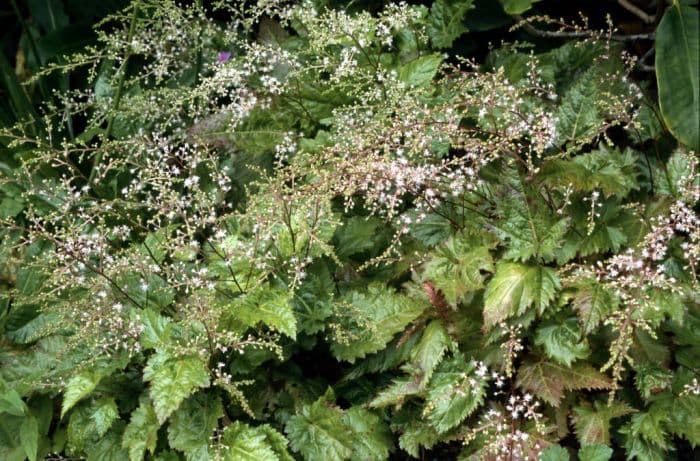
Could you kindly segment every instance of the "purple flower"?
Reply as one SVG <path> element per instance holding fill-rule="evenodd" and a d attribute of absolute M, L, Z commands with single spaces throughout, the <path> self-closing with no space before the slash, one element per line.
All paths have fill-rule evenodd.
<path fill-rule="evenodd" d="M 231 56 L 231 52 L 225 51 L 220 51 L 218 54 L 218 61 L 219 63 L 223 63 L 227 62 L 230 58 Z"/>

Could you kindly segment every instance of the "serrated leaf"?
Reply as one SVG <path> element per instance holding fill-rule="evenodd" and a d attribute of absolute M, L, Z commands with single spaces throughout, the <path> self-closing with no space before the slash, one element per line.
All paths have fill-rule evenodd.
<path fill-rule="evenodd" d="M 15 416 L 23 416 L 27 410 L 27 407 L 16 390 L 9 387 L 9 386 L 1 376 L 0 379 L 0 413 L 8 413 Z"/>
<path fill-rule="evenodd" d="M 130 461 L 142 461 L 146 452 L 154 453 L 158 436 L 158 432 L 160 425 L 153 407 L 148 400 L 143 400 L 137 409 L 132 412 L 130 421 L 125 430 L 123 436 L 122 447 L 128 450 Z"/>
<path fill-rule="evenodd" d="M 398 78 L 411 87 L 422 87 L 431 83 L 439 68 L 443 58 L 439 53 L 419 57 L 400 66 L 398 70 Z"/>
<path fill-rule="evenodd" d="M 653 168 L 653 173 L 655 192 L 661 194 L 665 194 L 680 198 L 690 184 L 691 174 L 694 168 L 694 160 L 692 156 L 677 149 L 665 164 L 657 165 Z M 694 183 L 695 186 L 700 185 L 700 179 L 696 175 Z"/>
<path fill-rule="evenodd" d="M 342 225 L 337 227 L 333 239 L 336 255 L 342 258 L 346 258 L 352 255 L 370 250 L 376 245 L 378 232 L 383 223 L 377 218 L 372 217 L 366 218 L 354 216 L 344 221 Z"/>
<path fill-rule="evenodd" d="M 670 414 L 670 419 L 666 424 L 668 430 L 687 440 L 694 448 L 700 445 L 700 427 L 697 423 L 700 418 L 700 396 L 692 393 L 687 393 L 673 398 Z"/>
<path fill-rule="evenodd" d="M 537 362 L 525 361 L 518 370 L 516 386 L 533 394 L 554 407 L 558 407 L 565 390 L 592 389 L 611 389 L 613 384 L 609 378 L 587 363 L 576 363 L 570 368 L 551 362 L 542 360 Z"/>
<path fill-rule="evenodd" d="M 597 444 L 610 445 L 610 421 L 615 418 L 625 416 L 635 410 L 624 402 L 617 401 L 610 404 L 605 403 L 607 402 L 596 401 L 593 406 L 589 405 L 578 406 L 574 408 L 572 418 L 577 438 L 582 445 Z"/>
<path fill-rule="evenodd" d="M 486 381 L 478 378 L 473 374 L 474 368 L 471 364 L 466 363 L 460 355 L 447 362 L 443 362 L 430 381 L 427 391 L 428 395 L 424 412 L 428 420 L 438 433 L 443 433 L 458 425 L 467 417 L 475 411 L 477 407 L 483 403 L 486 390 Z"/>
<path fill-rule="evenodd" d="M 387 426 L 378 416 L 371 412 L 360 407 L 352 407 L 345 414 L 342 419 L 343 423 L 352 430 L 353 434 L 352 455 L 350 459 L 353 461 L 369 461 L 373 460 L 380 461 L 388 459 L 389 453 L 393 451 L 394 447 L 392 440 L 392 435 Z"/>
<path fill-rule="evenodd" d="M 484 318 L 486 326 L 492 326 L 510 317 L 524 314 L 531 306 L 541 315 L 554 298 L 560 287 L 560 282 L 556 274 L 551 268 L 537 265 L 529 265 L 502 261 L 497 264 L 495 274 L 487 286 L 484 296 Z"/>
<path fill-rule="evenodd" d="M 556 324 L 549 324 L 538 328 L 535 335 L 535 344 L 543 347 L 547 356 L 569 367 L 573 361 L 580 359 L 585 359 L 591 353 L 587 343 L 583 338 L 577 322 L 575 318 L 570 318 L 562 323 Z"/>
<path fill-rule="evenodd" d="M 613 452 L 612 448 L 605 445 L 599 444 L 593 444 L 584 446 L 579 450 L 578 455 L 580 461 L 608 461 L 612 456 Z"/>
<path fill-rule="evenodd" d="M 351 435 L 343 423 L 343 412 L 335 406 L 333 392 L 329 392 L 310 405 L 304 405 L 298 413 L 290 418 L 285 426 L 285 430 L 293 450 L 301 454 L 307 461 L 340 461 L 348 459 L 352 454 L 353 441 Z"/>
<path fill-rule="evenodd" d="M 326 321 L 332 314 L 332 303 L 335 286 L 329 270 L 326 264 L 318 263 L 313 263 L 307 270 L 307 277 L 298 289 L 294 291 L 294 296 L 291 302 L 296 315 L 299 320 L 299 329 L 309 334 L 313 334 L 324 329 L 326 325 Z"/>
<path fill-rule="evenodd" d="M 570 457 L 568 451 L 564 448 L 558 444 L 554 444 L 549 446 L 540 452 L 537 459 L 540 461 L 569 461 Z"/>
<path fill-rule="evenodd" d="M 440 439 L 440 435 L 431 425 L 418 422 L 412 422 L 405 427 L 403 432 L 399 437 L 399 445 L 402 449 L 415 458 L 420 458 L 421 447 L 429 449 L 436 445 Z"/>
<path fill-rule="evenodd" d="M 668 128 L 678 140 L 696 152 L 700 151 L 700 75 L 699 71 L 700 39 L 700 28 L 697 9 L 675 0 L 666 10 L 656 30 L 655 53 L 655 65 L 661 113 Z"/>
<path fill-rule="evenodd" d="M 431 379 L 434 369 L 441 361 L 448 348 L 452 345 L 453 341 L 444 327 L 439 320 L 433 320 L 424 329 L 419 342 L 411 351 L 411 367 L 412 371 L 421 377 L 422 383 L 426 383 Z"/>
<path fill-rule="evenodd" d="M 345 342 L 334 341 L 331 346 L 331 351 L 336 358 L 353 363 L 357 359 L 380 350 L 386 346 L 396 333 L 401 331 L 421 314 L 426 306 L 418 301 L 396 293 L 392 290 L 379 284 L 373 284 L 368 287 L 367 292 L 352 291 L 345 299 L 347 304 L 340 303 L 339 309 L 352 311 L 352 324 L 348 325 L 353 337 Z"/>
<path fill-rule="evenodd" d="M 144 372 L 144 380 L 150 382 L 149 392 L 158 421 L 162 424 L 180 405 L 184 399 L 201 387 L 209 387 L 209 371 L 205 362 L 198 356 L 189 356 L 173 358 L 164 353 L 158 353 L 149 360 Z"/>
<path fill-rule="evenodd" d="M 587 335 L 595 330 L 602 321 L 609 314 L 617 308 L 619 301 L 606 287 L 594 278 L 578 280 L 574 285 L 576 291 L 573 297 L 573 307 L 577 314 L 583 328 L 583 332 Z"/>
<path fill-rule="evenodd" d="M 459 36 L 468 31 L 464 23 L 464 18 L 469 10 L 473 8 L 473 0 L 435 0 L 430 9 L 427 31 L 432 43 L 435 48 L 449 48 Z"/>
<path fill-rule="evenodd" d="M 96 433 L 101 437 L 105 435 L 119 415 L 118 409 L 114 397 L 105 397 L 98 400 L 92 405 L 92 410 L 90 413 L 90 418 L 93 422 Z"/>
<path fill-rule="evenodd" d="M 194 457 L 190 456 L 195 453 L 201 456 L 208 453 L 209 439 L 217 426 L 218 420 L 223 414 L 223 408 L 219 398 L 209 393 L 199 392 L 186 400 L 171 416 L 168 427 L 168 442 L 171 447 L 185 453 L 190 460 Z"/>
<path fill-rule="evenodd" d="M 63 395 L 63 399 L 61 413 L 61 418 L 79 401 L 91 393 L 99 383 L 102 378 L 102 374 L 98 371 L 94 370 L 85 370 L 72 377 L 66 385 Z"/>
<path fill-rule="evenodd" d="M 494 245 L 485 242 L 483 238 L 465 234 L 460 234 L 452 237 L 444 244 L 434 250 L 424 268 L 422 278 L 431 281 L 444 295 L 447 302 L 454 306 L 465 299 L 466 295 L 483 287 L 485 276 L 482 272 L 494 272 L 493 261 L 489 250 Z"/>
<path fill-rule="evenodd" d="M 646 363 L 644 364 L 638 364 L 635 368 L 635 386 L 641 395 L 645 400 L 649 400 L 652 396 L 670 388 L 673 377 L 673 373 L 669 370 L 662 368 L 659 364 L 653 363 Z"/>
<path fill-rule="evenodd" d="M 224 455 L 223 457 L 224 461 L 286 461 L 291 460 L 286 450 L 280 452 L 276 451 L 281 449 L 276 442 L 271 443 L 268 437 L 270 431 L 277 432 L 268 426 L 266 430 L 258 427 L 252 427 L 239 421 L 237 421 L 225 428 L 222 439 L 226 447 L 223 451 Z"/>
<path fill-rule="evenodd" d="M 601 143 L 598 149 L 588 153 L 577 156 L 570 160 L 556 159 L 544 164 L 538 176 L 549 184 L 564 187 L 571 185 L 576 190 L 582 192 L 592 192 L 598 189 L 605 196 L 617 195 L 623 197 L 637 187 L 637 174 L 636 159 L 630 148 L 622 152 L 618 149 L 607 146 Z"/>
<path fill-rule="evenodd" d="M 504 182 L 497 205 L 497 211 L 499 219 L 491 223 L 498 236 L 508 247 L 502 258 L 517 261 L 526 262 L 535 256 L 543 261 L 548 262 L 554 259 L 562 244 L 569 225 L 570 218 L 560 216 L 554 213 L 547 207 L 539 192 L 523 179 L 520 174 L 513 169 L 504 170 Z"/>
<path fill-rule="evenodd" d="M 89 445 L 86 450 L 88 461 L 124 461 L 128 459 L 128 452 L 122 446 L 122 437 L 125 425 L 122 421 L 117 421 L 108 432 L 94 443 Z"/>
<path fill-rule="evenodd" d="M 398 407 L 402 406 L 407 397 L 420 393 L 424 387 L 423 382 L 420 376 L 403 376 L 398 378 L 393 379 L 391 384 L 386 388 L 379 392 L 368 405 L 373 408 L 381 408 L 390 406 L 394 406 Z"/>
<path fill-rule="evenodd" d="M 618 78 L 609 77 L 618 72 L 622 75 L 620 62 L 609 60 L 589 67 L 575 82 L 564 95 L 561 104 L 556 113 L 558 141 L 560 145 L 569 141 L 578 144 L 592 142 L 605 126 L 608 115 L 606 107 L 629 92 L 629 88 Z"/>
<path fill-rule="evenodd" d="M 166 344 L 172 333 L 173 329 L 173 324 L 171 319 L 160 314 L 150 309 L 143 309 L 139 314 L 143 330 L 140 336 L 140 343 L 143 349 L 157 348 L 159 346 Z"/>
<path fill-rule="evenodd" d="M 32 415 L 26 415 L 19 429 L 20 441 L 25 454 L 30 461 L 36 461 L 37 457 L 39 434 L 38 423 L 36 418 Z"/>
<path fill-rule="evenodd" d="M 293 309 L 290 303 L 291 299 L 291 293 L 287 290 L 285 290 L 263 286 L 248 294 L 239 302 L 233 305 L 230 314 L 237 321 L 249 326 L 254 326 L 261 322 L 271 328 L 281 332 L 294 339 L 296 338 L 297 328 L 297 324 Z"/>

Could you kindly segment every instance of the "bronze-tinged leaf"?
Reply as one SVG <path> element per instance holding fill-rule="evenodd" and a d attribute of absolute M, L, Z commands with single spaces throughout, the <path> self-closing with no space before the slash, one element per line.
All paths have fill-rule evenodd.
<path fill-rule="evenodd" d="M 583 389 L 611 389 L 613 385 L 612 381 L 605 375 L 587 363 L 576 363 L 570 368 L 556 363 L 543 360 L 536 361 L 528 360 L 523 363 L 518 371 L 516 384 L 522 389 L 531 393 L 552 406 L 558 407 L 565 391 Z"/>
<path fill-rule="evenodd" d="M 626 415 L 636 411 L 625 402 L 613 402 L 611 405 L 606 402 L 597 401 L 592 405 L 586 401 L 573 409 L 572 420 L 578 440 L 582 445 L 591 444 L 599 444 L 610 445 L 610 421 L 614 418 Z"/>

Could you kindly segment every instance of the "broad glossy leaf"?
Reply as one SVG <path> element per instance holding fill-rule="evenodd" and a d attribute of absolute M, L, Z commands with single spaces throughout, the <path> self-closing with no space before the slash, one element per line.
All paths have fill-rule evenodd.
<path fill-rule="evenodd" d="M 700 29 L 697 9 L 675 0 L 666 10 L 656 31 L 655 54 L 655 67 L 659 92 L 659 104 L 663 118 L 667 126 L 677 139 L 694 151 L 700 152 Z"/>

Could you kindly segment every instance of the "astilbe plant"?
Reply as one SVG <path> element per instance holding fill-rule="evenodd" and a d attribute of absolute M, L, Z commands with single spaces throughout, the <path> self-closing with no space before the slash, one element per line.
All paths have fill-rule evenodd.
<path fill-rule="evenodd" d="M 45 107 L 41 122 L 26 120 L 2 131 L 15 151 L 16 168 L 2 170 L 2 196 L 21 208 L 3 215 L 1 269 L 14 283 L 0 298 L 2 307 L 0 457 L 6 459 L 171 460 L 364 460 L 432 456 L 442 459 L 566 459 L 576 449 L 581 460 L 607 460 L 614 451 L 642 459 L 668 459 L 680 445 L 699 443 L 700 400 L 697 381 L 700 174 L 696 154 L 664 132 L 654 115 L 651 97 L 633 77 L 637 63 L 609 32 L 578 28 L 551 33 L 575 39 L 546 51 L 518 42 L 494 48 L 481 63 L 446 52 L 465 29 L 449 17 L 464 18 L 473 2 L 438 0 L 429 8 L 397 2 L 375 12 L 326 9 L 312 3 L 271 2 L 181 6 L 173 2 L 138 0 L 98 25 L 99 43 L 37 74 L 86 71 L 88 88 L 63 92 Z M 74 134 L 73 119 L 84 127 Z"/>

